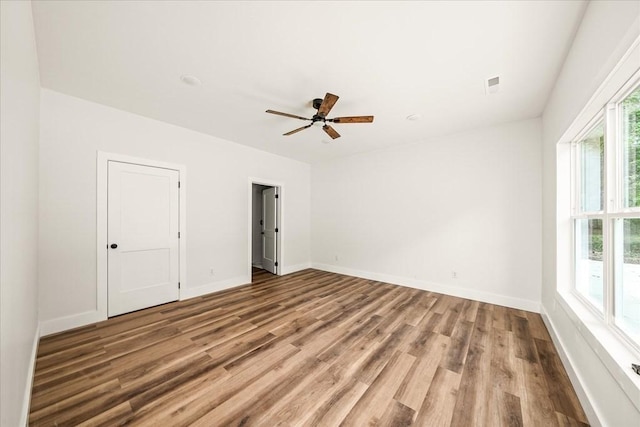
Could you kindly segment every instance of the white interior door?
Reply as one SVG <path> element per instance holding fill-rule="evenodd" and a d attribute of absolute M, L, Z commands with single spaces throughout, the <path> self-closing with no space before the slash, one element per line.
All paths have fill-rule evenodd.
<path fill-rule="evenodd" d="M 113 316 L 177 300 L 179 296 L 179 195 L 178 190 L 179 172 L 175 170 L 110 161 L 108 171 L 108 315 Z"/>
<path fill-rule="evenodd" d="M 275 186 L 262 191 L 263 206 L 262 250 L 262 265 L 264 269 L 276 275 L 277 263 L 277 240 L 276 236 L 277 230 L 277 194 Z"/>

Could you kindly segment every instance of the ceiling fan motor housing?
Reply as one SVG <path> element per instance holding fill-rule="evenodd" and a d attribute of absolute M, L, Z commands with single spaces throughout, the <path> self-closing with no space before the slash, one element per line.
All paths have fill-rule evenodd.
<path fill-rule="evenodd" d="M 319 109 L 323 101 L 323 99 L 321 98 L 317 98 L 313 100 L 312 103 L 313 108 L 317 110 Z"/>

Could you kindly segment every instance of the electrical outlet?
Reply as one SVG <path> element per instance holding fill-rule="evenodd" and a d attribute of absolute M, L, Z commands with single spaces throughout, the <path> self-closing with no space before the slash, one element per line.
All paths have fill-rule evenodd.
<path fill-rule="evenodd" d="M 214 276 L 215 274 L 215 272 L 213 268 L 211 268 L 209 274 L 211 275 L 209 276 Z"/>
<path fill-rule="evenodd" d="M 457 273 L 456 271 L 452 271 L 452 277 L 453 279 L 457 279 Z"/>
<path fill-rule="evenodd" d="M 339 259 L 338 255 L 334 255 L 336 256 L 334 258 L 336 262 L 340 260 Z"/>

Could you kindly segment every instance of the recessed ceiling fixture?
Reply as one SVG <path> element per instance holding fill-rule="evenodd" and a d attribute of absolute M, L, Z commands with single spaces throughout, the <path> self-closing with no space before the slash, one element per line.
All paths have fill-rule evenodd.
<path fill-rule="evenodd" d="M 190 86 L 200 86 L 202 83 L 202 81 L 196 77 L 192 75 L 182 75 L 181 77 L 180 75 L 180 80 L 184 83 Z"/>
<path fill-rule="evenodd" d="M 422 117 L 422 115 L 420 114 L 412 114 L 408 116 L 407 115 L 406 120 L 413 121 L 417 121 L 421 119 Z"/>
<path fill-rule="evenodd" d="M 271 110 L 265 110 L 269 113 L 307 121 L 311 121 L 311 123 L 305 126 L 293 130 L 282 135 L 289 136 L 308 128 L 314 125 L 319 126 L 333 139 L 339 138 L 340 134 L 331 126 L 326 122 L 335 123 L 370 123 L 374 121 L 374 116 L 357 116 L 343 117 L 327 118 L 327 116 L 339 98 L 338 96 L 327 92 L 324 98 L 317 98 L 312 101 L 312 107 L 318 111 L 312 118 L 308 118 L 292 114 Z"/>
<path fill-rule="evenodd" d="M 488 94 L 493 94 L 498 92 L 499 91 L 500 83 L 500 79 L 499 75 L 494 77 L 488 78 L 485 82 L 485 93 Z"/>

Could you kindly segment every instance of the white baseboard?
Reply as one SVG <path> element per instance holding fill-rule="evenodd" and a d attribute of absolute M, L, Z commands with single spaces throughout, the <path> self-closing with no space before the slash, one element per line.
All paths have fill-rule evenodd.
<path fill-rule="evenodd" d="M 41 336 L 45 336 L 64 331 L 102 321 L 107 319 L 106 315 L 96 310 L 81 313 L 48 320 L 40 322 L 40 328 Z"/>
<path fill-rule="evenodd" d="M 40 322 L 40 332 L 41 336 L 45 336 L 102 321 L 107 320 L 107 316 L 96 310 L 81 313 L 48 320 Z M 205 285 L 194 288 L 183 288 L 180 292 L 180 300 L 183 300 L 226 289 L 252 282 L 249 276 L 243 276 L 222 281 L 210 283 Z"/>
<path fill-rule="evenodd" d="M 40 325 L 38 325 L 34 337 L 29 362 L 29 368 L 27 376 L 20 421 L 20 426 L 26 427 L 28 424 L 28 419 L 30 410 L 31 394 L 33 386 L 33 381 L 36 365 L 37 354 L 40 336 Z"/>
<path fill-rule="evenodd" d="M 307 269 L 311 268 L 311 263 L 301 263 L 303 264 L 299 264 L 290 266 L 284 266 L 283 265 L 281 274 L 284 275 L 290 274 Z"/>
<path fill-rule="evenodd" d="M 567 351 L 563 341 L 558 334 L 553 322 L 549 316 L 544 306 L 541 306 L 541 316 L 549 332 L 561 360 L 568 375 L 580 402 L 591 425 L 595 427 L 602 427 L 601 419 L 596 409 L 591 405 L 592 400 L 590 395 L 584 387 L 584 383 L 581 377 L 574 367 L 573 359 Z"/>
<path fill-rule="evenodd" d="M 249 283 L 251 283 L 251 276 L 241 276 L 225 280 L 215 282 L 192 288 L 183 288 L 180 292 L 180 300 L 183 300 L 192 298 L 223 290 L 235 287 Z"/>
<path fill-rule="evenodd" d="M 408 287 L 464 298 L 539 313 L 540 311 L 540 302 L 495 294 L 477 290 L 440 284 L 398 276 L 352 269 L 338 266 L 318 263 L 312 263 L 313 268 L 325 271 L 368 279 Z"/>

